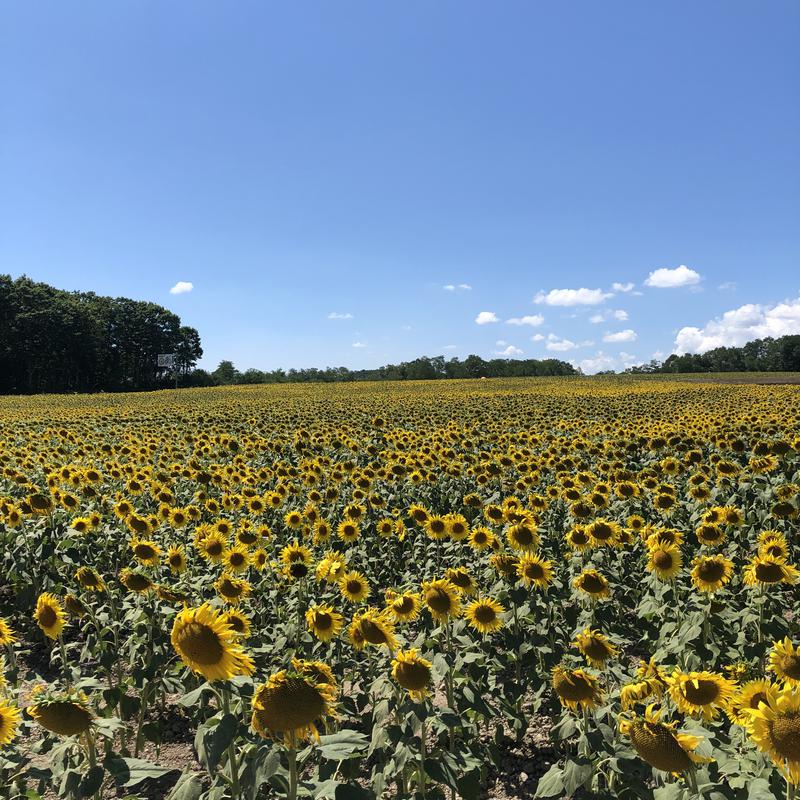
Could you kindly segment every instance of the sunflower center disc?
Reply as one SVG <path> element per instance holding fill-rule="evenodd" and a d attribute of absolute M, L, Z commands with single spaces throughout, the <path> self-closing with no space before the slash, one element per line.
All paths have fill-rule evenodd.
<path fill-rule="evenodd" d="M 694 705 L 703 706 L 713 703 L 719 697 L 719 688 L 716 682 L 709 680 L 699 679 L 696 683 L 693 681 L 688 681 L 684 686 L 684 694 L 687 700 Z"/>
<path fill-rule="evenodd" d="M 188 655 L 191 660 L 203 665 L 211 665 L 219 663 L 224 653 L 224 650 L 217 634 L 209 627 L 197 622 L 192 622 L 187 624 L 181 634 L 180 641 L 180 647 Z"/>
<path fill-rule="evenodd" d="M 775 750 L 782 758 L 792 762 L 800 762 L 800 714 L 778 716 L 772 723 L 772 743 Z"/>
<path fill-rule="evenodd" d="M 397 678 L 398 682 L 403 688 L 413 691 L 418 691 L 424 688 L 428 684 L 430 677 L 429 669 L 425 665 L 417 663 L 400 663 L 397 669 Z"/>

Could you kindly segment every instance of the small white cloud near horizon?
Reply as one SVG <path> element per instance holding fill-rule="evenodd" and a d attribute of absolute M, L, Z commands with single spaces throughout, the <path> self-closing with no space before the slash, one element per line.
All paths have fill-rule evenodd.
<path fill-rule="evenodd" d="M 495 351 L 495 355 L 508 357 L 519 356 L 523 354 L 523 352 L 521 349 L 509 344 L 504 350 L 500 351 Z"/>
<path fill-rule="evenodd" d="M 353 349 L 354 348 L 366 348 L 367 346 L 366 344 L 359 341 L 357 341 L 352 344 Z"/>
<path fill-rule="evenodd" d="M 685 326 L 678 331 L 673 352 L 677 354 L 692 353 L 703 353 L 718 347 L 739 347 L 750 341 L 767 337 L 778 338 L 785 335 L 800 334 L 800 295 L 796 299 L 783 301 L 770 306 L 758 304 L 746 304 L 726 312 L 722 316 L 711 320 L 702 327 Z"/>
<path fill-rule="evenodd" d="M 445 290 L 450 292 L 461 291 L 472 291 L 472 286 L 468 284 L 464 283 L 456 284 L 447 284 L 442 287 Z"/>
<path fill-rule="evenodd" d="M 645 285 L 654 288 L 677 288 L 687 286 L 693 286 L 700 283 L 701 277 L 698 272 L 684 265 L 681 265 L 674 269 L 666 268 L 660 268 L 651 272 L 645 281 Z"/>
<path fill-rule="evenodd" d="M 603 337 L 603 342 L 610 343 L 615 343 L 632 342 L 637 340 L 637 335 L 635 331 L 631 329 L 627 329 L 619 332 L 607 332 Z"/>
<path fill-rule="evenodd" d="M 547 343 L 545 346 L 547 350 L 555 352 L 565 352 L 587 346 L 591 346 L 593 342 L 589 340 L 580 342 L 576 342 L 563 338 L 551 333 L 547 338 Z"/>
<path fill-rule="evenodd" d="M 580 288 L 578 289 L 554 289 L 547 292 L 540 291 L 534 298 L 535 304 L 544 304 L 552 306 L 599 305 L 609 298 L 614 296 L 612 292 L 605 292 L 601 289 L 594 289 Z"/>
<path fill-rule="evenodd" d="M 506 320 L 506 324 L 518 326 L 529 326 L 536 327 L 542 325 L 544 322 L 544 315 L 527 315 L 519 317 L 510 318 Z"/>
<path fill-rule="evenodd" d="M 484 325 L 494 323 L 496 323 L 500 321 L 495 312 L 489 311 L 482 311 L 475 317 L 475 323 L 479 325 Z"/>
<path fill-rule="evenodd" d="M 327 318 L 333 320 L 346 320 L 353 319 L 354 315 L 348 312 L 344 313 L 332 312 L 328 314 Z"/>
<path fill-rule="evenodd" d="M 174 295 L 178 295 L 188 293 L 192 291 L 194 287 L 192 282 L 184 281 L 179 281 L 169 289 L 170 294 Z"/>
<path fill-rule="evenodd" d="M 622 283 L 618 282 L 615 282 L 611 285 L 614 291 L 622 293 L 626 293 L 632 291 L 635 285 L 633 282 Z"/>

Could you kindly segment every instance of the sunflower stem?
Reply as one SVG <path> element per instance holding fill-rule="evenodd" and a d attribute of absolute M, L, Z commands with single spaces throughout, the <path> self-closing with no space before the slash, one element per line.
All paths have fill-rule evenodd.
<path fill-rule="evenodd" d="M 287 796 L 288 800 L 296 800 L 297 796 L 298 780 L 296 755 L 297 757 L 295 736 L 292 732 L 290 745 L 287 750 L 289 771 L 289 787 Z"/>
<path fill-rule="evenodd" d="M 236 755 L 235 739 L 232 739 L 228 746 L 228 755 L 231 778 L 231 800 L 238 800 L 240 793 L 239 784 L 238 765 Z M 222 686 L 222 695 L 223 711 L 225 715 L 230 715 L 230 689 L 227 683 Z"/>
<path fill-rule="evenodd" d="M 426 752 L 426 731 L 425 718 L 420 718 L 420 752 L 418 770 L 418 789 L 422 796 L 423 800 L 426 798 L 426 778 L 424 765 Z"/>
<path fill-rule="evenodd" d="M 59 633 L 58 638 L 62 663 L 62 671 L 63 669 L 65 683 L 68 690 L 71 688 L 71 671 L 67 660 L 66 649 L 62 633 Z"/>

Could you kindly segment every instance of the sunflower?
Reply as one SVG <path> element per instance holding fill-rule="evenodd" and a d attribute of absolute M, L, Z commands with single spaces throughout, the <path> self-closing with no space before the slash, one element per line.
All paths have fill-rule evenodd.
<path fill-rule="evenodd" d="M 477 588 L 472 577 L 466 567 L 458 567 L 456 568 L 448 568 L 445 572 L 445 578 L 451 581 L 463 596 L 471 596 L 477 594 Z"/>
<path fill-rule="evenodd" d="M 337 535 L 344 543 L 351 543 L 357 540 L 360 536 L 361 530 L 356 520 L 346 519 L 341 521 L 337 527 Z"/>
<path fill-rule="evenodd" d="M 287 747 L 295 747 L 298 742 L 310 738 L 318 738 L 316 723 L 334 715 L 333 706 L 337 691 L 337 685 L 329 667 L 321 663 L 292 659 L 291 670 L 282 670 L 270 676 L 265 684 L 259 686 L 253 695 L 251 725 L 258 734 L 265 738 L 282 738 Z"/>
<path fill-rule="evenodd" d="M 793 566 L 787 563 L 786 559 L 767 555 L 758 555 L 751 559 L 744 571 L 743 584 L 750 586 L 765 586 L 783 583 L 794 584 L 800 575 L 799 571 Z"/>
<path fill-rule="evenodd" d="M 589 536 L 591 543 L 594 547 L 614 547 L 619 546 L 622 532 L 622 528 L 618 523 L 600 518 L 598 518 L 585 527 L 585 533 Z"/>
<path fill-rule="evenodd" d="M 45 686 L 40 685 L 34 688 L 32 692 L 33 703 L 25 710 L 40 726 L 53 733 L 64 736 L 74 736 L 84 733 L 90 729 L 94 721 L 94 716 L 90 707 L 88 698 L 83 692 L 72 689 L 67 691 L 50 690 Z"/>
<path fill-rule="evenodd" d="M 97 572 L 89 566 L 82 566 L 77 569 L 75 575 L 76 580 L 80 586 L 84 591 L 97 592 L 101 592 L 105 590 L 105 583 Z"/>
<path fill-rule="evenodd" d="M 246 547 L 242 546 L 235 546 L 237 547 L 227 548 L 224 553 L 222 559 L 223 569 L 235 573 L 246 571 L 250 564 L 250 555 Z"/>
<path fill-rule="evenodd" d="M 9 646 L 15 643 L 17 640 L 6 618 L 0 617 L 0 646 Z"/>
<path fill-rule="evenodd" d="M 119 577 L 120 582 L 130 591 L 140 594 L 144 594 L 154 588 L 154 583 L 148 576 L 141 572 L 132 570 L 126 568 L 121 571 Z"/>
<path fill-rule="evenodd" d="M 87 609 L 75 594 L 66 594 L 64 598 L 64 606 L 70 615 L 79 619 L 83 617 L 88 613 Z"/>
<path fill-rule="evenodd" d="M 479 526 L 474 528 L 473 528 L 469 536 L 469 543 L 472 548 L 477 551 L 481 551 L 490 547 L 494 536 L 489 529 L 484 526 Z"/>
<path fill-rule="evenodd" d="M 315 573 L 317 581 L 324 581 L 328 583 L 338 583 L 347 570 L 347 564 L 344 557 L 332 551 L 330 551 L 318 562 Z"/>
<path fill-rule="evenodd" d="M 186 666 L 195 672 L 201 674 L 208 680 L 227 680 L 237 675 L 251 675 L 254 670 L 253 661 L 245 653 L 238 641 L 236 631 L 226 620 L 225 615 L 212 608 L 210 604 L 206 603 L 199 607 L 185 609 L 176 614 L 171 633 L 171 640 L 175 650 Z"/>
<path fill-rule="evenodd" d="M 419 597 L 417 594 L 409 592 L 400 593 L 388 588 L 385 592 L 385 608 L 393 616 L 395 623 L 412 621 L 418 617 L 421 611 L 421 606 Z"/>
<path fill-rule="evenodd" d="M 554 668 L 552 674 L 552 687 L 562 705 L 574 711 L 580 707 L 591 711 L 598 706 L 602 697 L 602 692 L 599 686 L 597 678 L 581 668 L 576 670 L 565 669 L 559 665 Z"/>
<path fill-rule="evenodd" d="M 161 550 L 153 541 L 144 539 L 134 538 L 129 545 L 134 555 L 139 562 L 147 566 L 157 566 L 161 555 Z"/>
<path fill-rule="evenodd" d="M 290 566 L 295 563 L 302 563 L 306 565 L 310 565 L 312 560 L 311 552 L 308 548 L 295 541 L 287 545 L 281 550 L 280 557 L 281 563 L 286 566 Z"/>
<path fill-rule="evenodd" d="M 512 579 L 516 580 L 519 563 L 519 558 L 514 555 L 503 553 L 496 553 L 490 557 L 489 562 L 493 569 L 503 577 L 510 580 Z"/>
<path fill-rule="evenodd" d="M 750 718 L 747 725 L 747 731 L 757 748 L 768 755 L 779 769 L 790 786 L 795 787 L 800 783 L 800 689 L 795 686 L 785 686 L 779 690 L 772 688 L 766 690 L 766 699 L 759 704 L 756 710 L 751 709 L 746 712 Z"/>
<path fill-rule="evenodd" d="M 590 628 L 586 628 L 579 634 L 573 642 L 572 646 L 578 649 L 587 660 L 591 666 L 601 670 L 608 660 L 617 656 L 618 652 L 617 648 L 611 644 L 603 634 Z"/>
<path fill-rule="evenodd" d="M 55 595 L 48 593 L 44 593 L 39 596 L 34 614 L 34 619 L 42 631 L 51 639 L 56 639 L 64 628 L 66 616 L 59 600 Z"/>
<path fill-rule="evenodd" d="M 458 588 L 448 579 L 438 579 L 431 581 L 423 582 L 421 587 L 422 591 L 422 600 L 433 618 L 440 622 L 446 621 L 451 616 L 456 617 L 460 615 L 461 607 Z"/>
<path fill-rule="evenodd" d="M 343 626 L 343 616 L 339 614 L 329 605 L 323 605 L 319 606 L 313 606 L 306 611 L 305 617 L 309 629 L 318 640 L 326 642 L 337 636 Z"/>
<path fill-rule="evenodd" d="M 779 680 L 790 686 L 800 686 L 800 647 L 795 648 L 789 638 L 785 637 L 783 641 L 776 641 L 770 651 L 768 667 L 769 671 L 775 673 Z"/>
<path fill-rule="evenodd" d="M 625 684 L 620 689 L 620 705 L 623 710 L 628 710 L 637 704 L 641 704 L 655 695 L 660 696 L 657 682 L 650 680 L 642 680 Z"/>
<path fill-rule="evenodd" d="M 251 628 L 251 622 L 249 617 L 239 610 L 234 608 L 229 610 L 221 615 L 221 620 L 226 624 L 230 626 L 237 635 L 246 638 L 249 636 Z"/>
<path fill-rule="evenodd" d="M 758 679 L 742 684 L 735 692 L 728 704 L 726 710 L 729 718 L 732 722 L 741 726 L 746 726 L 750 719 L 748 710 L 757 710 L 761 702 L 767 702 L 767 694 L 768 690 L 777 688 L 768 680 L 764 679 Z"/>
<path fill-rule="evenodd" d="M 269 561 L 269 557 L 267 551 L 261 547 L 252 552 L 251 557 L 251 563 L 254 569 L 260 572 L 265 569 Z"/>
<path fill-rule="evenodd" d="M 188 603 L 188 597 L 185 593 L 175 590 L 163 585 L 155 585 L 155 592 L 157 597 L 164 602 L 176 604 L 179 603 Z"/>
<path fill-rule="evenodd" d="M 573 580 L 573 586 L 590 597 L 594 601 L 610 597 L 610 591 L 607 579 L 600 573 L 596 570 L 590 568 L 585 570 Z"/>
<path fill-rule="evenodd" d="M 407 690 L 412 700 L 421 703 L 430 692 L 432 677 L 432 663 L 421 657 L 416 649 L 403 650 L 396 653 L 392 663 L 392 677 L 401 687 Z"/>
<path fill-rule="evenodd" d="M 232 605 L 237 605 L 241 600 L 249 595 L 251 591 L 251 586 L 246 580 L 238 579 L 224 572 L 213 585 L 219 596 L 223 601 Z"/>
<path fill-rule="evenodd" d="M 733 562 L 721 555 L 713 556 L 700 556 L 693 559 L 692 564 L 691 577 L 694 585 L 700 592 L 715 592 L 722 588 L 730 579 L 733 569 Z"/>
<path fill-rule="evenodd" d="M 649 555 L 648 562 L 646 566 L 647 570 L 653 573 L 662 581 L 670 581 L 680 572 L 682 564 L 682 557 L 679 549 L 672 545 L 661 544 L 649 550 Z"/>
<path fill-rule="evenodd" d="M 338 582 L 341 594 L 344 598 L 353 603 L 361 603 L 365 601 L 370 593 L 369 583 L 364 575 L 357 571 L 351 571 L 343 574 Z"/>
<path fill-rule="evenodd" d="M 187 563 L 184 548 L 173 546 L 168 549 L 166 560 L 171 572 L 174 574 L 179 574 L 185 571 Z"/>
<path fill-rule="evenodd" d="M 449 514 L 446 519 L 448 530 L 448 534 L 451 540 L 455 541 L 459 541 L 468 537 L 470 533 L 469 523 L 461 514 Z"/>
<path fill-rule="evenodd" d="M 773 531 L 766 531 L 758 536 L 758 555 L 763 556 L 772 556 L 776 558 L 788 559 L 790 552 L 788 543 L 784 535 Z"/>
<path fill-rule="evenodd" d="M 298 510 L 289 510 L 284 516 L 284 522 L 288 528 L 295 530 L 299 529 L 303 523 L 303 516 Z"/>
<path fill-rule="evenodd" d="M 419 505 L 414 504 L 409 507 L 408 514 L 417 525 L 424 526 L 431 515 L 429 511 L 424 507 Z"/>
<path fill-rule="evenodd" d="M 396 531 L 396 520 L 390 517 L 379 520 L 376 524 L 376 531 L 381 538 L 390 538 Z"/>
<path fill-rule="evenodd" d="M 465 616 L 471 626 L 484 635 L 494 632 L 503 627 L 503 622 L 501 615 L 505 612 L 505 608 L 498 602 L 491 598 L 480 598 L 469 605 L 465 610 Z"/>
<path fill-rule="evenodd" d="M 367 645 L 379 646 L 384 645 L 392 652 L 397 649 L 398 643 L 394 633 L 394 624 L 389 615 L 385 610 L 380 611 L 368 606 L 364 611 L 358 614 L 353 618 L 348 632 L 351 642 L 356 649 L 362 649 Z"/>
<path fill-rule="evenodd" d="M 434 540 L 440 540 L 446 538 L 448 534 L 448 526 L 447 521 L 444 517 L 438 516 L 430 516 L 424 523 L 423 527 L 427 535 Z"/>
<path fill-rule="evenodd" d="M 585 526 L 573 526 L 565 535 L 566 541 L 570 548 L 579 552 L 585 551 L 592 546 L 591 539 L 586 531 Z"/>
<path fill-rule="evenodd" d="M 527 522 L 520 522 L 510 526 L 506 531 L 506 536 L 509 546 L 514 550 L 518 550 L 528 552 L 538 549 L 540 541 L 540 537 L 535 526 Z"/>
<path fill-rule="evenodd" d="M 0 697 L 0 749 L 8 744 L 16 738 L 21 718 L 21 713 L 17 707 Z"/>
<path fill-rule="evenodd" d="M 197 548 L 201 556 L 207 561 L 211 563 L 220 563 L 227 548 L 227 538 L 217 532 L 211 531 L 197 543 Z"/>
<path fill-rule="evenodd" d="M 677 668 L 668 679 L 669 691 L 671 697 L 680 712 L 694 716 L 701 716 L 706 722 L 715 718 L 720 710 L 726 706 L 736 688 L 736 684 L 732 681 L 719 674 L 705 671 L 685 673 Z"/>
<path fill-rule="evenodd" d="M 633 746 L 640 758 L 655 768 L 669 773 L 680 774 L 694 770 L 696 764 L 709 762 L 711 759 L 699 756 L 695 752 L 702 739 L 695 736 L 675 731 L 676 723 L 664 723 L 660 721 L 661 712 L 650 705 L 646 710 L 644 717 L 635 716 L 631 719 L 619 718 L 619 731 L 629 737 Z"/>
<path fill-rule="evenodd" d="M 520 558 L 517 569 L 517 573 L 522 580 L 525 586 L 533 586 L 539 589 L 545 589 L 552 583 L 553 575 L 552 562 L 541 558 L 537 555 L 530 553 L 526 553 Z"/>

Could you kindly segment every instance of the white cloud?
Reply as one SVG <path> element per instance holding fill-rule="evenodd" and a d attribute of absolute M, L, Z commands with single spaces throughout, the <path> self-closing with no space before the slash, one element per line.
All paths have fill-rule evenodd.
<path fill-rule="evenodd" d="M 546 293 L 541 291 L 534 298 L 534 303 L 554 306 L 598 305 L 614 295 L 609 292 L 604 292 L 600 289 L 594 289 L 580 288 L 578 289 L 555 289 Z"/>
<path fill-rule="evenodd" d="M 607 355 L 601 351 L 597 351 L 594 357 L 590 357 L 579 361 L 572 361 L 573 366 L 579 367 L 585 374 L 594 374 L 601 371 L 614 370 L 617 368 L 617 361 L 614 357 Z"/>
<path fill-rule="evenodd" d="M 787 300 L 771 306 L 765 306 L 758 304 L 746 304 L 724 313 L 722 317 L 711 320 L 703 328 L 691 327 L 682 327 L 676 336 L 674 352 L 678 354 L 689 353 L 702 353 L 720 346 L 740 346 L 752 340 L 769 337 L 777 338 L 781 336 L 800 333 L 800 296 L 793 300 Z"/>
<path fill-rule="evenodd" d="M 519 356 L 523 354 L 522 350 L 512 345 L 508 345 L 504 350 L 500 351 L 496 351 L 495 355 L 508 357 Z"/>
<path fill-rule="evenodd" d="M 508 343 L 504 340 L 500 339 L 496 341 L 496 346 L 499 347 L 503 347 L 507 345 Z"/>
<path fill-rule="evenodd" d="M 469 291 L 473 288 L 471 285 L 464 283 L 456 284 L 447 284 L 442 287 L 445 291 L 454 292 L 457 290 L 464 291 Z"/>
<path fill-rule="evenodd" d="M 531 341 L 538 342 L 542 341 L 546 338 L 541 334 L 537 333 L 531 337 Z"/>
<path fill-rule="evenodd" d="M 544 315 L 526 315 L 518 318 L 511 318 L 506 320 L 506 324 L 518 326 L 523 326 L 525 325 L 535 327 L 540 326 L 544 321 Z"/>
<path fill-rule="evenodd" d="M 458 284 L 457 288 L 461 290 L 468 291 L 472 290 L 472 286 L 468 284 L 464 283 Z"/>
<path fill-rule="evenodd" d="M 633 289 L 635 284 L 631 282 L 623 283 L 618 282 L 614 282 L 612 285 L 613 290 L 617 292 L 625 293 L 629 292 Z"/>
<path fill-rule="evenodd" d="M 366 344 L 359 341 L 357 341 L 352 344 L 353 349 L 354 348 L 366 348 L 367 346 Z"/>
<path fill-rule="evenodd" d="M 455 285 L 451 284 L 447 284 L 442 287 L 444 290 L 449 291 L 455 291 Z"/>
<path fill-rule="evenodd" d="M 651 272 L 645 281 L 645 285 L 655 288 L 675 288 L 695 285 L 699 283 L 701 279 L 700 274 L 694 270 L 684 265 L 681 265 L 674 269 L 666 268 L 660 268 Z"/>
<path fill-rule="evenodd" d="M 184 281 L 178 281 L 174 286 L 170 288 L 169 292 L 173 295 L 178 295 L 191 292 L 194 287 L 192 282 Z"/>
<path fill-rule="evenodd" d="M 627 321 L 629 317 L 628 312 L 622 309 L 612 311 L 612 315 L 616 320 L 621 321 Z"/>
<path fill-rule="evenodd" d="M 327 318 L 333 320 L 346 320 L 354 318 L 353 314 L 348 312 L 344 313 L 334 312 L 329 313 Z"/>
<path fill-rule="evenodd" d="M 619 321 L 627 321 L 629 317 L 627 311 L 620 309 L 615 310 L 608 310 L 592 315 L 589 320 L 592 324 L 598 324 L 611 319 Z"/>
<path fill-rule="evenodd" d="M 737 282 L 727 281 L 720 284 L 717 288 L 722 291 L 735 291 L 737 287 Z"/>
<path fill-rule="evenodd" d="M 490 311 L 481 311 L 475 319 L 475 323 L 479 325 L 484 325 L 492 323 L 496 323 L 500 321 L 495 313 Z"/>
<path fill-rule="evenodd" d="M 442 349 L 444 350 L 451 351 L 456 350 L 458 349 L 458 345 L 452 344 L 447 344 L 449 345 L 445 345 Z"/>
<path fill-rule="evenodd" d="M 607 343 L 619 343 L 636 341 L 638 335 L 631 329 L 627 329 L 622 331 L 612 333 L 607 331 L 602 340 Z"/>
<path fill-rule="evenodd" d="M 559 337 L 552 333 L 548 335 L 547 340 L 546 349 L 555 352 L 565 352 L 583 347 L 593 345 L 592 341 L 575 342 L 568 339 Z"/>

